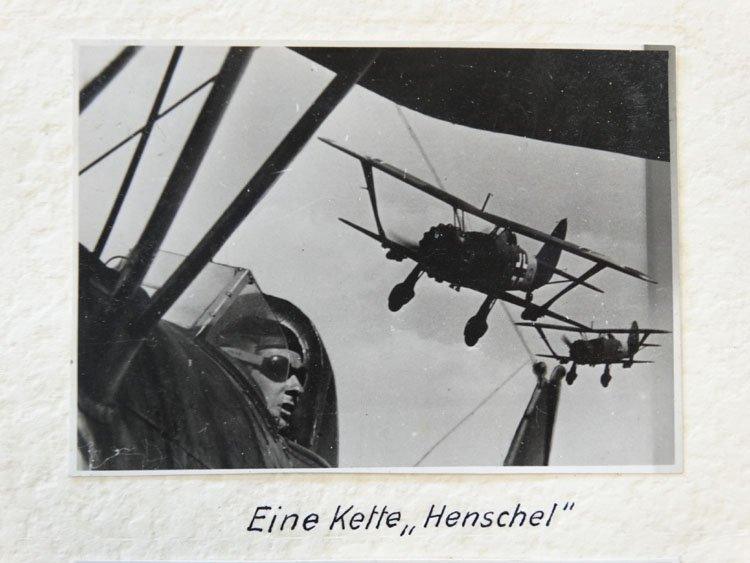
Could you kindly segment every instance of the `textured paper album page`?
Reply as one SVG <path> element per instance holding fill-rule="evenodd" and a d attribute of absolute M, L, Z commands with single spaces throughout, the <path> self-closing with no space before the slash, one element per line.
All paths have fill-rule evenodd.
<path fill-rule="evenodd" d="M 9 327 L 3 348 L 4 411 L 12 422 L 3 436 L 3 560 L 202 560 L 470 558 L 742 561 L 745 539 L 742 428 L 744 288 L 744 161 L 737 130 L 744 92 L 741 8 L 718 11 L 700 5 L 602 4 L 585 10 L 539 3 L 526 6 L 319 6 L 313 15 L 295 6 L 208 6 L 188 12 L 176 6 L 8 6 L 3 54 L 6 247 L 3 281 Z M 431 47 L 426 59 L 391 54 L 405 39 Z M 330 52 L 330 39 L 349 39 L 348 52 Z M 497 108 L 490 103 L 501 84 L 511 84 Z M 289 514 L 310 525 L 279 528 Z"/>

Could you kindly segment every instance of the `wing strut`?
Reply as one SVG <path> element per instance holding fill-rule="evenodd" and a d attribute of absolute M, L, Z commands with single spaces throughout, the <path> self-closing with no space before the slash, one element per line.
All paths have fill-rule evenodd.
<path fill-rule="evenodd" d="M 82 88 L 79 94 L 79 113 L 83 112 L 106 87 L 122 70 L 138 51 L 141 48 L 137 46 L 129 46 L 122 49 L 118 55 L 95 77 Z"/>
<path fill-rule="evenodd" d="M 372 165 L 365 161 L 361 161 L 361 163 L 366 183 L 366 188 L 368 192 L 377 228 L 379 234 L 384 237 L 385 233 L 381 221 L 379 214 L 372 170 Z"/>
<path fill-rule="evenodd" d="M 555 351 L 552 347 L 542 328 L 538 326 L 534 325 L 534 327 L 547 347 L 556 360 L 561 358 Z"/>
<path fill-rule="evenodd" d="M 571 283 L 564 288 L 540 307 L 546 310 L 556 301 L 565 294 L 574 288 L 580 285 L 584 285 L 584 282 L 591 277 L 605 268 L 604 264 L 597 263 L 579 277 L 574 279 Z"/>
<path fill-rule="evenodd" d="M 96 257 L 100 258 L 107 242 L 136 172 L 153 128 L 159 117 L 159 112 L 183 49 L 179 46 L 174 49 L 148 117 L 117 194 L 93 252 Z"/>
<path fill-rule="evenodd" d="M 565 279 L 546 283 L 548 285 L 558 283 L 565 283 L 566 280 L 571 281 L 575 281 L 580 279 L 570 274 L 565 271 L 538 260 L 538 262 L 552 269 L 553 273 L 558 275 Z M 588 288 L 596 292 L 600 293 L 604 293 L 604 291 L 597 287 L 582 281 L 578 283 L 584 287 Z"/>
<path fill-rule="evenodd" d="M 146 332 L 171 306 L 209 262 L 274 184 L 322 123 L 371 67 L 377 58 L 380 50 L 376 50 L 361 60 L 350 71 L 336 75 L 282 140 L 219 218 L 152 298 L 148 308 L 137 321 L 137 329 Z"/>
<path fill-rule="evenodd" d="M 244 47 L 232 47 L 228 52 L 216 79 L 165 184 L 161 194 L 125 266 L 120 275 L 115 292 L 116 299 L 130 299 L 141 284 L 154 258 L 169 230 L 187 192 L 206 154 L 235 89 L 249 61 L 253 49 Z"/>

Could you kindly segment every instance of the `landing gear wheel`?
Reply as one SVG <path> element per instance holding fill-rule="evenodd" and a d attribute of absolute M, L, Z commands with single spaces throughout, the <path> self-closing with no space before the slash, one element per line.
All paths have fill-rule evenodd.
<path fill-rule="evenodd" d="M 465 326 L 464 335 L 466 345 L 470 347 L 474 346 L 482 336 L 486 333 L 488 326 L 486 322 L 483 318 L 479 318 L 475 316 L 470 319 Z"/>
<path fill-rule="evenodd" d="M 389 296 L 388 301 L 389 308 L 393 313 L 399 310 L 414 297 L 414 292 L 412 287 L 400 283 L 394 286 Z"/>
<path fill-rule="evenodd" d="M 566 382 L 568 385 L 572 385 L 575 380 L 576 380 L 577 376 L 575 365 L 570 368 L 565 377 Z"/>
<path fill-rule="evenodd" d="M 600 380 L 601 383 L 604 388 L 607 388 L 612 379 L 608 369 L 602 374 Z"/>

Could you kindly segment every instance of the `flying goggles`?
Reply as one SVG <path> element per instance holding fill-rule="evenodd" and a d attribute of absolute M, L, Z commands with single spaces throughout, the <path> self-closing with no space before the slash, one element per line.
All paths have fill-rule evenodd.
<path fill-rule="evenodd" d="M 270 379 L 276 382 L 284 382 L 293 376 L 297 377 L 302 385 L 304 385 L 305 375 L 305 369 L 299 356 L 295 353 L 287 350 L 267 355 L 261 355 L 249 352 L 235 347 L 227 346 L 222 346 L 221 349 L 228 355 L 254 368 L 259 370 Z"/>

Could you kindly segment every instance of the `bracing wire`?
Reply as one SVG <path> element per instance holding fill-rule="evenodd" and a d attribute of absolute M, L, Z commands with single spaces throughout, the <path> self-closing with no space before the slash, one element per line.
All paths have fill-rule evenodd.
<path fill-rule="evenodd" d="M 172 54 L 142 132 L 118 191 L 93 252 L 96 257 L 100 257 L 105 247 L 138 168 L 145 150 L 152 131 L 158 119 L 160 109 L 181 56 L 183 48 L 178 46 L 173 49 Z"/>
<path fill-rule="evenodd" d="M 440 445 L 463 424 L 468 420 L 481 408 L 488 402 L 525 367 L 529 365 L 530 361 L 525 361 L 517 368 L 470 411 L 455 424 L 423 454 L 415 464 L 417 467 Z"/>
<path fill-rule="evenodd" d="M 524 363 L 513 371 L 510 376 L 478 403 L 476 407 L 462 418 L 452 427 L 420 457 L 415 466 L 420 464 L 442 443 L 465 422 L 469 419 L 516 375 L 527 365 L 533 364 L 535 356 L 529 347 L 515 323 L 505 302 L 501 301 L 502 307 L 516 334 L 528 356 L 528 360 L 524 361 Z M 441 189 L 445 190 L 440 178 L 434 166 L 428 156 L 416 133 L 407 119 L 400 106 L 396 105 L 396 109 L 412 139 L 420 152 L 433 177 L 437 184 Z M 460 222 L 462 230 L 466 227 L 462 219 Z M 454 209 L 454 218 L 458 212 Z"/>
<path fill-rule="evenodd" d="M 145 131 L 147 125 L 145 125 L 134 131 L 93 160 L 79 171 L 79 176 L 82 175 L 133 139 Z M 156 121 L 166 116 L 189 99 L 215 80 L 216 76 L 214 75 L 200 84 L 158 115 Z"/>
<path fill-rule="evenodd" d="M 445 190 L 441 180 L 421 143 L 402 110 L 400 106 L 396 105 L 396 109 L 411 137 L 417 147 L 437 184 L 440 189 Z"/>
<path fill-rule="evenodd" d="M 399 105 L 396 105 L 396 109 L 412 139 L 420 152 L 434 179 L 440 188 L 445 190 L 440 178 L 435 168 L 427 154 L 416 133 L 410 124 L 406 116 Z M 519 329 L 515 324 L 506 303 L 501 301 L 501 304 L 516 333 L 530 360 L 533 364 L 535 357 L 533 353 L 530 349 Z M 464 226 L 464 221 L 460 221 L 463 230 Z M 457 214 L 454 209 L 454 216 Z"/>
<path fill-rule="evenodd" d="M 531 350 L 517 325 L 515 323 L 505 302 L 501 302 L 504 311 L 514 329 L 517 336 L 529 357 L 530 362 L 533 363 L 535 359 L 535 354 Z"/>

